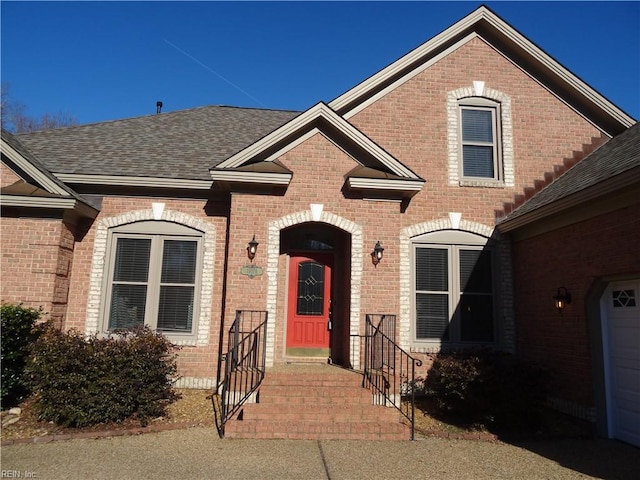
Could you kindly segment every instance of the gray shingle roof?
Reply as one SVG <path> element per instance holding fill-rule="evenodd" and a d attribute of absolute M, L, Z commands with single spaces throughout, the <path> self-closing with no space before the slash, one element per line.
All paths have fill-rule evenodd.
<path fill-rule="evenodd" d="M 53 175 L 46 167 L 39 158 L 14 135 L 7 131 L 2 129 L 0 137 L 51 182 L 67 192 L 67 196 L 88 204 L 87 200 L 83 198 Z M 42 185 L 31 185 L 29 182 L 19 181 L 12 185 L 2 188 L 2 194 L 47 196 L 57 197 L 57 195 L 46 192 L 46 190 L 39 188 Z"/>
<path fill-rule="evenodd" d="M 256 141 L 296 116 L 300 112 L 217 106 L 209 106 L 186 110 L 95 124 L 27 133 L 18 135 L 19 140 L 37 155 L 49 170 L 55 173 L 109 175 L 210 180 L 209 169 L 243 148 Z"/>
<path fill-rule="evenodd" d="M 640 167 L 640 121 L 600 147 L 539 192 L 518 208 L 498 221 L 498 224 L 508 222 L 577 193 L 629 171 L 634 168 Z"/>

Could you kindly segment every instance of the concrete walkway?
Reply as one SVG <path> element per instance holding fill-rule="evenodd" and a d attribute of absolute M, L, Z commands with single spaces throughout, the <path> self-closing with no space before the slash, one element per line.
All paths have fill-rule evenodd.
<path fill-rule="evenodd" d="M 1 447 L 2 478 L 72 479 L 130 479 L 159 478 L 247 480 L 252 479 L 301 479 L 305 480 L 326 479 L 466 479 L 576 479 L 593 478 L 635 480 L 640 479 L 640 450 L 622 443 L 603 440 L 565 440 L 523 443 L 519 445 L 478 441 L 422 438 L 412 442 L 242 440 L 220 440 L 213 428 L 193 428 L 134 436 L 126 436 L 98 439 L 61 441 L 41 444 L 18 444 Z"/>

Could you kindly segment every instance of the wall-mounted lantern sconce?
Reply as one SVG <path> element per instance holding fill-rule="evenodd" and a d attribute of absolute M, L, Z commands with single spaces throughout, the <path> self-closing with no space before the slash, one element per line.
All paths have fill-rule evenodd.
<path fill-rule="evenodd" d="M 259 243 L 256 240 L 254 235 L 252 240 L 248 243 L 247 250 L 247 254 L 250 261 L 252 261 L 255 257 Z"/>
<path fill-rule="evenodd" d="M 571 296 L 565 287 L 561 287 L 557 289 L 557 294 L 553 297 L 555 306 L 560 314 L 562 314 L 562 310 L 564 309 L 566 305 L 571 303 Z"/>
<path fill-rule="evenodd" d="M 380 261 L 382 260 L 383 256 L 384 248 L 381 246 L 380 241 L 377 241 L 373 251 L 371 253 L 372 262 L 374 266 L 377 266 Z"/>

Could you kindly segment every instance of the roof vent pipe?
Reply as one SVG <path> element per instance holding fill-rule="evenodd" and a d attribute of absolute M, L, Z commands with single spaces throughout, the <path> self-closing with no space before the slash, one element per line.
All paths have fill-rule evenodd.
<path fill-rule="evenodd" d="M 163 103 L 161 101 L 157 101 L 156 105 L 157 109 L 157 112 L 155 113 L 160 114 L 161 112 L 161 110 L 163 106 Z"/>

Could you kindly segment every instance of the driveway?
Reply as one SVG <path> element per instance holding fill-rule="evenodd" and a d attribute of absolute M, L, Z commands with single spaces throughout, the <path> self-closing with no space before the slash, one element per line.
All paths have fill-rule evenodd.
<path fill-rule="evenodd" d="M 193 428 L 141 435 L 3 446 L 1 454 L 3 478 L 72 479 L 140 479 L 144 478 L 243 479 L 304 479 L 420 479 L 578 479 L 593 478 L 635 480 L 640 479 L 640 450 L 622 443 L 604 440 L 563 440 L 514 444 L 481 441 L 420 438 L 412 442 L 245 440 L 220 440 L 212 428 Z"/>

